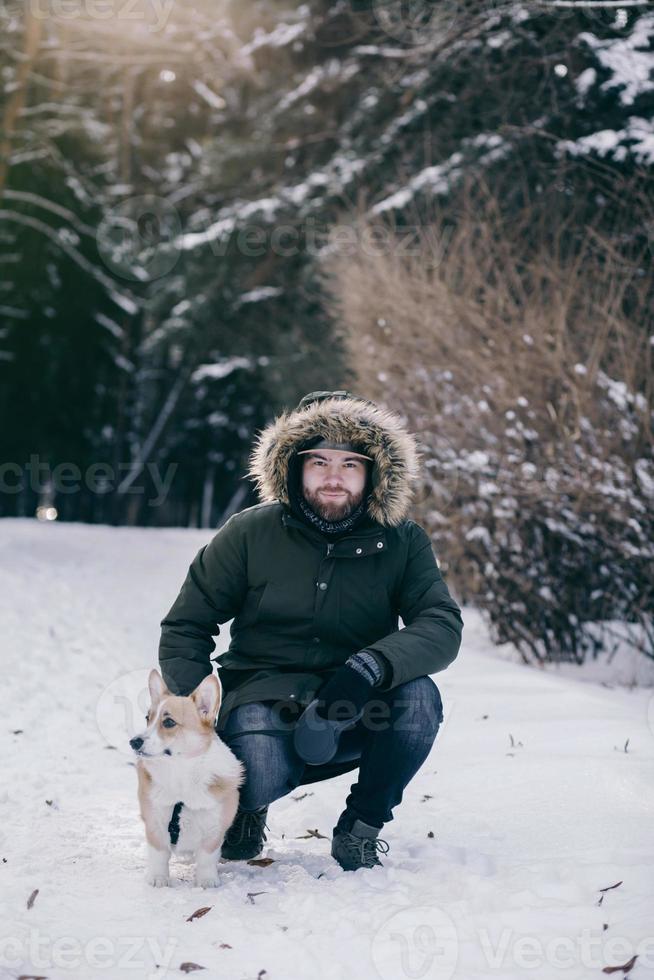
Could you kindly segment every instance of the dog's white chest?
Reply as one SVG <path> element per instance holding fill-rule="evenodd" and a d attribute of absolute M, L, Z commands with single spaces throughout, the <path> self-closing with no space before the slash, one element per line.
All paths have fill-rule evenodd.
<path fill-rule="evenodd" d="M 186 805 L 181 808 L 175 821 L 174 810 L 171 814 L 172 819 L 168 826 L 171 851 L 178 856 L 191 856 L 196 852 L 203 842 L 209 840 L 216 832 L 222 821 L 222 806 L 214 803 L 211 809 L 191 809 Z"/>
<path fill-rule="evenodd" d="M 200 778 L 199 774 L 187 773 L 174 773 L 170 771 L 165 779 L 155 782 L 152 788 L 152 801 L 155 806 L 171 807 L 179 801 L 183 802 L 188 809 L 199 809 L 213 806 L 214 799 L 209 791 L 206 779 Z"/>
<path fill-rule="evenodd" d="M 147 770 L 150 776 L 149 791 L 150 812 L 160 836 L 164 838 L 174 854 L 181 855 L 194 853 L 207 841 L 215 840 L 218 831 L 224 832 L 233 820 L 238 798 L 237 788 L 242 779 L 242 766 L 227 748 L 217 743 L 211 752 L 192 759 L 185 757 L 174 758 L 167 757 L 148 761 Z M 175 814 L 177 803 L 183 803 L 183 807 Z"/>

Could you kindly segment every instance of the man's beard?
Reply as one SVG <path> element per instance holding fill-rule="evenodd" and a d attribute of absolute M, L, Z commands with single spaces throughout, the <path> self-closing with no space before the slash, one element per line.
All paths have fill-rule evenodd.
<path fill-rule="evenodd" d="M 345 519 L 358 507 L 363 498 L 363 490 L 358 494 L 354 495 L 345 489 L 346 498 L 331 499 L 322 495 L 319 491 L 312 493 L 304 488 L 303 493 L 305 501 L 318 516 L 327 521 L 334 522 Z"/>

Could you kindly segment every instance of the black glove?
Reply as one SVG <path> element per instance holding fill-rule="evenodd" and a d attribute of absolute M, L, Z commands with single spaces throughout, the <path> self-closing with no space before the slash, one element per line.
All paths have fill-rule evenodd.
<path fill-rule="evenodd" d="M 319 765 L 328 762 L 336 753 L 341 732 L 355 723 L 362 715 L 365 704 L 371 699 L 374 683 L 381 683 L 386 673 L 380 662 L 365 651 L 352 656 L 318 692 L 318 697 L 312 701 L 298 721 L 294 734 L 294 744 L 297 752 L 308 764 Z"/>
<path fill-rule="evenodd" d="M 360 715 L 366 702 L 370 699 L 373 685 L 372 678 L 364 675 L 347 663 L 336 671 L 318 692 L 318 706 L 315 713 L 320 718 L 338 722 L 345 721 L 352 721 Z"/>

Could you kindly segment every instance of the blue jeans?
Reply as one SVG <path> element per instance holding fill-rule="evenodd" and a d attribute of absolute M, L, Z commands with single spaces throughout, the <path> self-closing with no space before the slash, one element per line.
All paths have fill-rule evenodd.
<path fill-rule="evenodd" d="M 324 780 L 358 768 L 358 778 L 351 788 L 335 830 L 349 829 L 356 818 L 377 827 L 393 819 L 392 809 L 401 802 L 403 791 L 428 756 L 443 718 L 441 697 L 436 684 L 425 675 L 384 692 L 373 691 L 360 720 L 342 733 L 337 754 L 329 764 L 310 767 L 296 754 L 293 743 L 293 729 L 302 710 L 299 705 L 269 701 L 248 703 L 234 708 L 229 715 L 220 736 L 246 767 L 246 779 L 240 791 L 240 807 L 245 810 L 259 809 L 286 795 L 300 785 Z"/>

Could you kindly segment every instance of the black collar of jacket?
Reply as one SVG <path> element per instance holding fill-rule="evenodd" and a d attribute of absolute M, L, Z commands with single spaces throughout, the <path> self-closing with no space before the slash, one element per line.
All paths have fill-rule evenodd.
<path fill-rule="evenodd" d="M 373 554 L 383 554 L 387 548 L 386 530 L 380 525 L 372 522 L 373 526 L 357 529 L 334 541 L 329 541 L 326 537 L 297 518 L 285 507 L 282 514 L 282 523 L 285 528 L 295 528 L 302 532 L 306 537 L 315 543 L 324 547 L 329 547 L 329 553 L 336 557 L 362 557 Z"/>

